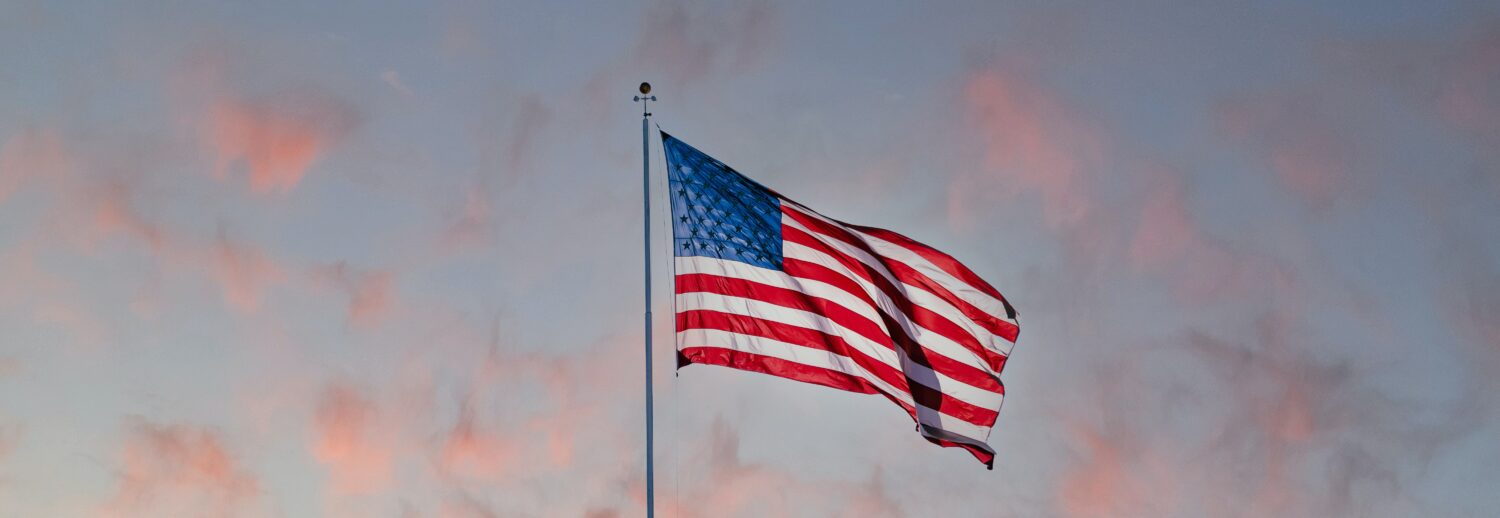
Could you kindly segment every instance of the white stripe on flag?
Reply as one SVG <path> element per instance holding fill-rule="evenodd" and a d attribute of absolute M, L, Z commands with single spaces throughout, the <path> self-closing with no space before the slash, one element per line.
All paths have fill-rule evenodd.
<path fill-rule="evenodd" d="M 848 257 L 866 265 L 886 278 L 892 285 L 896 286 L 913 305 L 923 307 L 939 315 L 962 328 L 964 332 L 972 336 L 983 346 L 1002 355 L 1008 356 L 1013 344 L 976 323 L 947 301 L 932 294 L 924 288 L 902 282 L 889 272 L 885 266 L 865 252 L 843 241 L 809 229 L 790 217 L 783 217 L 783 223 L 807 233 L 820 242 Z M 844 273 L 853 280 L 876 292 L 880 290 L 849 270 L 826 253 L 792 242 L 784 242 L 783 247 L 783 256 L 815 262 Z M 902 314 L 898 311 L 892 314 Z"/>
<path fill-rule="evenodd" d="M 992 408 L 1000 402 L 1003 395 L 967 384 L 914 362 L 904 366 L 898 352 L 871 341 L 824 316 L 753 299 L 701 292 L 676 295 L 677 311 L 706 310 L 752 317 L 817 331 L 841 338 L 854 349 L 901 372 L 906 371 L 909 379 L 923 381 L 923 385 L 970 404 L 983 408 Z M 875 377 L 862 369 L 861 377 Z"/>

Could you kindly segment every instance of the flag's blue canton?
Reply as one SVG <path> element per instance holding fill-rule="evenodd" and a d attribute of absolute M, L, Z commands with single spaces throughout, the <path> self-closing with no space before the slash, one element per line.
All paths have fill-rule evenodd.
<path fill-rule="evenodd" d="M 781 210 L 779 198 L 769 190 L 683 142 L 663 133 L 663 146 L 666 153 L 673 222 L 674 251 L 676 256 L 702 256 L 738 261 L 766 268 L 780 269 L 782 264 Z"/>

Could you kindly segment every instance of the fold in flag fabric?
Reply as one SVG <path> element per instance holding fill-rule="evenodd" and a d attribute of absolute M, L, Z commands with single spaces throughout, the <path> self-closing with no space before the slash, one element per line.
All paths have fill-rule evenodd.
<path fill-rule="evenodd" d="M 906 410 L 925 439 L 942 446 L 964 448 L 992 469 L 994 452 L 986 443 L 1006 393 L 999 377 L 1019 333 L 1015 310 L 997 290 L 950 256 L 892 231 L 843 223 L 824 216 L 761 185 L 663 131 L 662 138 L 668 167 L 673 230 L 678 368 L 691 364 L 721 365 L 861 393 L 883 395 Z"/>

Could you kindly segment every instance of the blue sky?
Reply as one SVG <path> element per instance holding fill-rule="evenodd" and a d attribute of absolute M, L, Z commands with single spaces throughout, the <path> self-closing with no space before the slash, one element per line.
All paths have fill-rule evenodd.
<path fill-rule="evenodd" d="M 929 446 L 888 401 L 731 370 L 696 366 L 671 376 L 670 301 L 657 298 L 658 501 L 665 516 L 1477 516 L 1498 505 L 1500 405 L 1500 71 L 1500 10 L 1482 3 L 991 3 L 592 2 L 501 5 L 479 2 L 57 3 L 0 0 L 0 410 L 0 516 L 640 516 L 643 493 L 640 346 L 639 81 L 656 85 L 656 124 L 785 195 L 842 220 L 897 230 L 955 255 L 1005 293 L 1020 310 L 1023 333 L 1004 377 L 1009 396 L 990 441 L 998 456 L 992 473 L 960 451 Z M 657 293 L 668 293 L 666 205 L 656 200 Z"/>

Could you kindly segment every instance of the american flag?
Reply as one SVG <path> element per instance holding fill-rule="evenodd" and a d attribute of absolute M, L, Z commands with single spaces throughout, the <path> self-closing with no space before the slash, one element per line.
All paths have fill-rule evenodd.
<path fill-rule="evenodd" d="M 1000 375 L 1019 332 L 1015 310 L 998 291 L 949 255 L 888 230 L 847 224 L 830 219 L 765 187 L 681 141 L 662 132 L 669 173 L 675 259 L 675 295 L 678 365 L 711 364 L 768 374 L 860 393 L 883 395 L 909 412 L 923 438 L 946 447 L 962 447 L 992 468 L 994 452 L 986 443 L 1005 394 Z"/>

